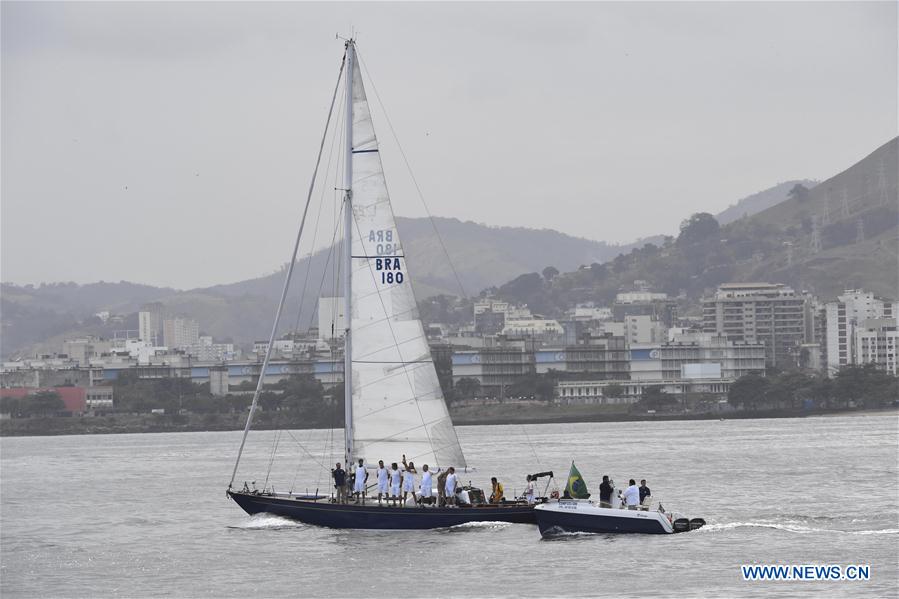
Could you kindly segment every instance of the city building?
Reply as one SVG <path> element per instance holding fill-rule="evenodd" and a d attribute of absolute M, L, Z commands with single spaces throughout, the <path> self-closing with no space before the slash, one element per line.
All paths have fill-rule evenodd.
<path fill-rule="evenodd" d="M 163 342 L 166 347 L 171 348 L 185 348 L 193 345 L 197 345 L 199 340 L 199 323 L 195 319 L 180 317 L 168 318 L 163 321 Z"/>
<path fill-rule="evenodd" d="M 628 316 L 650 316 L 655 320 L 663 323 L 667 328 L 676 325 L 677 312 L 675 300 L 668 298 L 667 294 L 644 291 L 618 293 L 611 309 L 615 321 L 624 322 Z"/>
<path fill-rule="evenodd" d="M 547 347 L 536 349 L 534 353 L 535 371 L 539 374 L 555 371 L 561 373 L 581 375 L 589 374 L 591 379 L 602 380 L 606 379 L 625 380 L 629 378 L 629 361 L 625 338 L 606 335 L 607 336 L 586 338 L 584 343 L 555 348 Z"/>
<path fill-rule="evenodd" d="M 139 322 L 138 339 L 152 345 L 158 345 L 162 342 L 164 305 L 158 302 L 142 305 L 138 314 Z"/>
<path fill-rule="evenodd" d="M 469 350 L 455 350 L 451 356 L 453 385 L 463 378 L 471 378 L 477 380 L 484 389 L 485 395 L 502 395 L 503 387 L 519 382 L 522 378 L 534 373 L 534 353 L 523 340 L 506 341 L 501 344 Z"/>
<path fill-rule="evenodd" d="M 782 284 L 762 283 L 735 283 L 721 285 L 713 297 L 702 299 L 703 319 L 703 331 L 727 336 L 729 340 L 753 344 L 762 343 L 766 349 L 766 358 L 769 365 L 791 366 L 799 364 L 802 344 L 813 341 L 813 318 L 810 298 Z"/>
<path fill-rule="evenodd" d="M 214 343 L 212 336 L 200 336 L 197 344 L 184 348 L 184 352 L 202 362 L 221 362 L 233 360 L 240 358 L 240 350 L 235 348 L 232 343 Z"/>
<path fill-rule="evenodd" d="M 544 338 L 562 335 L 565 331 L 558 321 L 550 319 L 535 318 L 527 318 L 505 319 L 505 325 L 502 330 L 502 334 L 510 337 L 514 336 L 540 338 Z"/>
<path fill-rule="evenodd" d="M 899 340 L 899 327 L 895 318 L 874 318 L 862 321 L 855 329 L 855 355 L 858 365 L 873 364 L 878 368 L 894 376 L 898 375 L 897 366 L 897 340 Z"/>
<path fill-rule="evenodd" d="M 847 290 L 835 300 L 824 304 L 824 357 L 828 374 L 833 375 L 843 366 L 865 363 L 872 360 L 862 360 L 859 353 L 856 333 L 865 321 L 873 319 L 886 319 L 895 321 L 899 314 L 899 304 L 894 300 L 877 297 L 872 293 L 861 290 Z M 887 325 L 876 325 L 877 329 Z"/>
<path fill-rule="evenodd" d="M 624 318 L 624 326 L 625 336 L 629 344 L 656 343 L 661 343 L 668 339 L 668 328 L 662 321 L 651 315 L 626 315 Z"/>

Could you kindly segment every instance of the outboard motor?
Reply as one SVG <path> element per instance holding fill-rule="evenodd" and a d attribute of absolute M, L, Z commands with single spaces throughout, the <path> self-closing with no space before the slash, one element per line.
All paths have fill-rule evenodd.
<path fill-rule="evenodd" d="M 673 521 L 672 525 L 675 533 L 686 532 L 690 530 L 690 520 L 686 518 L 678 518 Z"/>
<path fill-rule="evenodd" d="M 689 521 L 689 530 L 695 530 L 700 528 L 706 524 L 705 520 L 701 518 L 694 518 Z"/>

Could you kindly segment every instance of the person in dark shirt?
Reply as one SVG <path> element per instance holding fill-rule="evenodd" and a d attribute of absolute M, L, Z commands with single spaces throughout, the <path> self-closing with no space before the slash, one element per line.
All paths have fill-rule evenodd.
<path fill-rule="evenodd" d="M 640 502 L 641 506 L 644 502 L 645 498 L 651 496 L 651 492 L 650 488 L 646 484 L 646 480 L 641 478 L 639 490 Z"/>
<path fill-rule="evenodd" d="M 334 480 L 334 486 L 336 490 L 337 503 L 346 503 L 346 471 L 341 468 L 341 463 L 337 463 L 336 468 L 332 470 L 332 476 Z"/>
<path fill-rule="evenodd" d="M 604 474 L 600 487 L 600 507 L 611 508 L 611 499 L 613 491 L 613 488 L 609 480 L 609 476 Z"/>

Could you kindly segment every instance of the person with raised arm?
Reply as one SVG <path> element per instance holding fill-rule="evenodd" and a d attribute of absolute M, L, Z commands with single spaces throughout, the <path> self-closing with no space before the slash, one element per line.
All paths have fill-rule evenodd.
<path fill-rule="evenodd" d="M 414 504 L 419 502 L 415 492 L 415 475 L 417 471 L 413 462 L 406 462 L 406 457 L 403 453 L 402 459 L 402 463 L 404 467 L 403 480 L 403 491 L 402 502 L 404 506 L 406 505 L 408 494 L 412 495 Z"/>

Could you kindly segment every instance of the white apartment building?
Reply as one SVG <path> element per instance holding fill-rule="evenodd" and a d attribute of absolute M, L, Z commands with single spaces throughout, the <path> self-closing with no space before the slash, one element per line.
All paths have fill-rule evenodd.
<path fill-rule="evenodd" d="M 177 317 L 163 320 L 163 342 L 166 347 L 173 348 L 184 348 L 198 344 L 199 338 L 199 325 L 197 320 L 189 318 Z"/>
<path fill-rule="evenodd" d="M 899 329 L 896 318 L 882 318 L 880 319 L 868 319 L 862 322 L 855 330 L 855 353 L 857 360 L 857 364 L 872 364 L 894 376 L 898 375 L 897 364 L 897 342 L 899 342 Z"/>
<path fill-rule="evenodd" d="M 826 368 L 829 375 L 833 375 L 843 366 L 865 363 L 872 360 L 861 360 L 856 333 L 860 330 L 864 322 L 871 319 L 887 319 L 895 322 L 899 312 L 899 305 L 896 301 L 877 297 L 872 293 L 861 290 L 847 290 L 835 300 L 825 304 L 825 313 L 826 327 L 825 338 Z"/>

